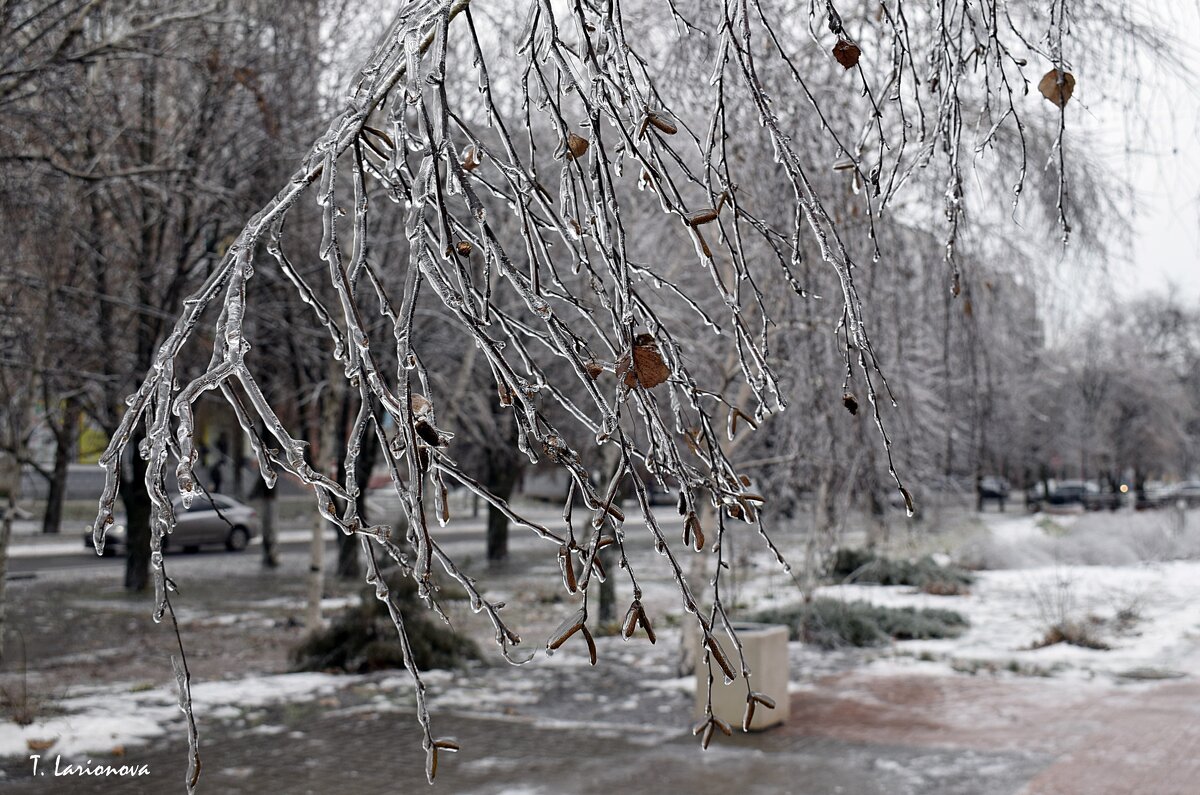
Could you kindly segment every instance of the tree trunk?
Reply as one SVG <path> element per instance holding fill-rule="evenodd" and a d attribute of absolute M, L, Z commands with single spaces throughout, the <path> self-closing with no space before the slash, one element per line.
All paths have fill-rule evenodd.
<path fill-rule="evenodd" d="M 357 464 L 359 492 L 356 501 L 356 510 L 361 521 L 365 524 L 370 520 L 367 498 L 371 479 L 377 457 L 378 446 L 369 425 L 364 438 L 358 440 L 361 446 Z M 346 580 L 358 580 L 362 575 L 362 568 L 360 560 L 361 542 L 360 537 L 339 532 L 337 536 L 338 552 L 336 571 L 338 578 Z M 345 429 L 350 427 L 354 419 L 351 415 L 351 401 L 346 398 L 343 402 L 341 428 Z M 341 482 L 345 485 L 344 461 L 338 465 Z M 341 439 L 343 450 L 345 446 L 345 432 Z"/>
<path fill-rule="evenodd" d="M 231 432 L 232 443 L 231 447 L 233 496 L 239 501 L 244 500 L 246 496 L 244 480 L 244 473 L 245 441 L 244 436 L 235 425 Z"/>
<path fill-rule="evenodd" d="M 497 507 L 490 504 L 487 508 L 487 561 L 493 563 L 498 563 L 509 556 L 509 518 L 502 513 Z M 512 494 L 512 487 L 510 484 L 508 489 L 493 489 L 492 493 L 506 501 Z"/>
<path fill-rule="evenodd" d="M 615 542 L 601 549 L 597 555 L 606 574 L 599 584 L 598 620 L 602 623 L 614 622 L 617 620 L 616 605 L 617 598 L 616 587 L 618 568 L 618 556 Z M 620 449 L 614 446 L 606 457 L 606 468 L 601 486 L 606 489 L 621 462 Z M 613 537 L 611 519 L 607 518 L 599 530 L 603 537 Z M 613 507 L 620 510 L 622 506 L 622 489 L 619 487 L 613 501 Z"/>
<path fill-rule="evenodd" d="M 15 457 L 10 466 L 6 461 L 0 460 L 0 491 L 4 491 L 4 502 L 0 509 L 0 662 L 4 661 L 4 641 L 6 626 L 6 584 L 9 543 L 11 538 L 13 517 L 15 513 L 20 486 L 21 468 Z"/>
<path fill-rule="evenodd" d="M 150 520 L 152 505 L 144 480 L 147 464 L 137 451 L 145 432 L 139 427 L 131 436 L 129 447 L 133 473 L 131 478 L 123 479 L 121 494 L 126 511 L 126 561 L 124 585 L 127 590 L 138 592 L 146 590 L 149 583 L 150 553 Z"/>
<path fill-rule="evenodd" d="M 51 477 L 48 484 L 47 502 L 43 520 L 43 533 L 56 534 L 60 532 L 69 467 L 73 456 L 80 411 L 77 401 L 68 400 L 64 413 L 61 428 L 55 426 L 54 433 L 56 442 L 54 463 Z"/>
<path fill-rule="evenodd" d="M 261 484 L 262 489 L 260 502 L 262 543 L 262 568 L 272 569 L 278 567 L 279 563 L 278 556 L 276 511 L 277 499 L 274 489 L 266 488 L 265 484 Z"/>
<path fill-rule="evenodd" d="M 508 556 L 508 538 L 509 522 L 507 516 L 489 503 L 486 536 L 487 560 L 492 563 L 503 561 Z M 494 494 L 507 502 L 514 492 L 517 480 L 517 468 L 513 466 L 504 466 L 491 459 L 487 486 Z"/>
<path fill-rule="evenodd" d="M 147 462 L 140 456 L 140 447 L 146 433 L 140 421 L 131 433 L 128 447 L 133 477 L 124 480 L 121 491 L 126 510 L 127 552 L 124 588 L 137 592 L 145 591 L 149 583 L 150 555 L 150 520 L 152 505 L 145 481 Z M 148 183 L 140 189 L 140 232 L 137 249 L 136 290 L 137 301 L 144 306 L 154 306 L 151 289 L 160 251 L 156 235 L 159 222 L 156 218 L 157 196 L 152 185 Z M 144 62 L 140 98 L 138 160 L 147 167 L 155 163 L 158 125 L 156 94 L 158 71 L 154 58 Z M 146 372 L 154 358 L 159 329 L 152 317 L 142 314 L 137 317 L 134 327 L 137 373 Z M 112 417 L 115 422 L 125 408 L 118 403 L 113 405 Z M 155 44 L 158 36 L 152 33 L 150 45 Z"/>
<path fill-rule="evenodd" d="M 318 438 L 318 446 L 313 467 L 335 481 L 338 476 L 338 466 L 336 446 L 339 437 L 338 423 L 341 412 L 341 392 L 344 388 L 340 363 L 331 359 L 327 379 L 327 386 L 322 399 L 321 417 L 316 427 L 310 428 L 310 438 Z M 307 604 L 305 626 L 309 632 L 318 631 L 323 625 L 321 602 L 323 596 L 325 567 L 326 520 L 318 511 L 314 511 L 310 549 L 311 560 L 308 581 Z"/>

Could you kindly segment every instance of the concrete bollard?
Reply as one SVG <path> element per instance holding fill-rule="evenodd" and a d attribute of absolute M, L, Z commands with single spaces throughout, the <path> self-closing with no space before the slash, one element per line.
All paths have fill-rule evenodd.
<path fill-rule="evenodd" d="M 789 668 L 787 643 L 788 631 L 786 626 L 751 623 L 734 623 L 734 628 L 743 646 L 743 652 L 750 671 L 750 688 L 772 698 L 776 705 L 774 709 L 768 709 L 758 704 L 750 728 L 755 731 L 769 728 L 784 722 L 789 717 L 790 705 L 788 695 Z M 726 685 L 720 668 L 714 665 L 712 704 L 714 714 L 737 728 L 741 727 L 746 707 L 746 684 L 740 675 L 730 684 Z M 700 647 L 697 657 L 694 715 L 698 719 L 704 715 L 707 696 L 708 668 L 703 664 L 704 650 Z M 741 670 L 735 648 L 725 633 L 720 633 L 719 638 L 735 670 Z"/>

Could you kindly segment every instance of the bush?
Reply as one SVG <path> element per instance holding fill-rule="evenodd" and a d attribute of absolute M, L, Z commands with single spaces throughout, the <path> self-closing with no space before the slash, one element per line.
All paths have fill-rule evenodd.
<path fill-rule="evenodd" d="M 1033 649 L 1043 648 L 1061 643 L 1102 651 L 1112 649 L 1109 645 L 1097 637 L 1099 626 L 1091 622 L 1065 622 L 1052 625 L 1046 632 L 1043 638 L 1032 645 Z"/>
<path fill-rule="evenodd" d="M 357 673 L 404 667 L 403 655 L 397 632 L 392 622 L 386 605 L 376 598 L 373 586 L 362 590 L 360 604 L 337 615 L 326 629 L 309 635 L 291 652 L 292 671 L 327 671 L 331 669 Z M 434 618 L 417 598 L 415 583 L 395 569 L 385 575 L 393 598 L 403 614 L 405 626 L 417 670 L 457 667 L 468 660 L 480 658 L 479 650 L 473 642 L 456 634 L 449 626 Z"/>
<path fill-rule="evenodd" d="M 838 549 L 831 564 L 830 577 L 839 582 L 847 581 L 862 584 L 893 585 L 904 585 L 916 587 L 925 592 L 940 595 L 963 595 L 974 581 L 973 575 L 964 569 L 941 564 L 928 555 L 915 560 L 897 560 L 877 555 L 869 550 L 847 549 Z"/>
<path fill-rule="evenodd" d="M 827 598 L 819 598 L 807 603 L 792 607 L 761 611 L 752 618 L 757 622 L 788 625 L 790 638 L 830 649 L 847 646 L 864 647 L 883 645 L 893 640 L 952 638 L 961 635 L 969 625 L 967 619 L 957 612 L 948 610 L 877 606 L 863 601 L 846 602 Z"/>

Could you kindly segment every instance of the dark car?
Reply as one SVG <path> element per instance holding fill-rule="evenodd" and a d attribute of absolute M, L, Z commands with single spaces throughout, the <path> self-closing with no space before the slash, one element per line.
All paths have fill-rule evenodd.
<path fill-rule="evenodd" d="M 1053 484 L 1047 492 L 1044 485 L 1039 483 L 1027 492 L 1026 501 L 1028 509 L 1035 512 L 1046 509 L 1069 510 L 1077 507 L 1082 510 L 1085 504 L 1085 500 L 1089 492 L 1089 485 L 1083 481 L 1060 481 Z"/>
<path fill-rule="evenodd" d="M 1110 490 L 1108 491 L 1090 491 L 1085 494 L 1083 500 L 1084 507 L 1090 511 L 1096 511 L 1105 510 L 1114 511 L 1119 509 L 1123 502 L 1124 498 L 1120 491 Z"/>
<path fill-rule="evenodd" d="M 981 479 L 979 489 L 980 496 L 985 499 L 1007 499 L 1011 491 L 1011 487 L 1008 481 L 1004 478 L 996 476 L 986 476 Z"/>
<path fill-rule="evenodd" d="M 996 503 L 1000 511 L 1003 511 L 1011 491 L 1010 483 L 1004 478 L 997 476 L 985 476 L 980 479 L 977 488 L 977 500 L 979 510 L 983 510 L 988 500 Z"/>
<path fill-rule="evenodd" d="M 173 503 L 177 526 L 163 540 L 163 549 L 196 550 L 204 546 L 221 545 L 231 551 L 242 551 L 259 532 L 259 518 L 254 509 L 224 495 L 213 494 L 194 497 L 190 508 L 184 509 L 181 500 L 176 499 Z M 104 553 L 110 555 L 125 551 L 127 538 L 124 520 L 119 517 L 115 524 L 106 532 Z M 84 533 L 84 546 L 94 550 L 92 533 L 90 529 Z"/>

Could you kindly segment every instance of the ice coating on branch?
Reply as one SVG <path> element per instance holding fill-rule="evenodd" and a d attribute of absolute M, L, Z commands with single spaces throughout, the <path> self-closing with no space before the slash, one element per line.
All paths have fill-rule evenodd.
<path fill-rule="evenodd" d="M 741 417 L 760 421 L 784 406 L 768 342 L 773 280 L 800 290 L 787 264 L 798 264 L 802 225 L 840 285 L 847 331 L 875 406 L 871 374 L 878 372 L 862 318 L 850 260 L 747 53 L 745 4 L 713 31 L 717 48 L 711 85 L 738 92 L 758 120 L 798 206 L 794 224 L 772 227 L 737 190 L 739 162 L 719 145 L 726 107 L 713 104 L 708 138 L 692 138 L 684 123 L 696 115 L 670 106 L 641 68 L 640 44 L 627 40 L 622 21 L 575 6 L 530 3 L 526 32 L 514 45 L 532 68 L 504 81 L 522 92 L 519 110 L 496 102 L 486 70 L 488 42 L 478 41 L 462 16 L 469 3 L 409 0 L 352 89 L 349 103 L 274 200 L 253 217 L 199 291 L 190 297 L 103 457 L 107 481 L 93 532 L 99 552 L 112 516 L 121 453 L 140 422 L 147 427 L 138 451 L 148 462 L 146 484 L 152 500 L 151 557 L 158 620 L 170 604 L 161 543 L 175 524 L 165 478 L 171 459 L 184 506 L 204 491 L 196 476 L 195 402 L 209 392 L 228 402 L 270 488 L 281 468 L 310 489 L 320 517 L 359 542 L 376 595 L 386 605 L 407 659 L 406 622 L 378 569 L 380 560 L 395 562 L 435 610 L 437 571 L 465 588 L 471 608 L 491 621 L 500 651 L 511 663 L 520 637 L 441 545 L 437 528 L 450 521 L 449 489 L 464 488 L 537 537 L 558 560 L 565 590 L 584 600 L 593 578 L 627 580 L 637 596 L 626 624 L 654 637 L 623 543 L 637 532 L 652 540 L 689 620 L 701 628 L 708 660 L 728 681 L 742 652 L 731 627 L 729 652 L 714 638 L 726 621 L 720 599 L 721 566 L 707 588 L 704 613 L 682 570 L 687 555 L 720 555 L 727 519 L 753 524 L 785 568 L 760 521 L 761 501 L 741 480 L 731 458 L 732 420 L 722 434 L 723 390 L 732 382 L 745 391 Z M 278 271 L 337 363 L 310 392 L 315 402 L 344 397 L 350 422 L 344 445 L 316 467 L 309 447 L 320 440 L 297 438 L 266 374 L 249 363 L 254 311 L 246 286 L 257 268 Z M 493 409 L 492 399 L 504 410 L 520 453 L 561 467 L 591 520 L 564 532 L 529 520 L 459 466 L 454 431 Z M 377 446 L 407 523 L 402 541 L 359 515 L 355 500 L 372 474 L 358 463 L 367 446 Z M 431 314 L 462 336 L 487 384 L 487 398 L 475 404 L 470 370 L 458 389 L 420 323 Z M 667 538 L 649 503 L 650 485 L 676 488 L 690 536 Z M 301 199 L 322 216 L 317 251 L 300 235 L 285 239 L 284 220 Z M 430 779 L 448 742 L 434 739 L 419 673 L 411 666 Z M 199 348 L 207 338 L 213 347 L 205 372 L 177 385 L 174 365 L 188 342 Z M 549 655 L 578 633 L 594 658 L 586 601 L 546 643 Z M 698 345 L 717 347 L 729 356 L 727 372 L 710 372 L 690 360 Z M 631 233 L 634 215 L 648 212 L 663 231 L 647 246 Z M 660 377 L 650 378 L 635 359 L 649 348 L 655 340 Z M 778 256 L 757 258 L 743 240 L 759 235 Z M 636 173 L 639 186 L 657 195 L 638 206 L 627 200 Z M 695 273 L 686 281 L 665 270 L 675 255 Z M 690 328 L 664 308 L 674 301 L 698 324 Z M 207 308 L 219 314 L 211 334 L 197 330 Z M 379 259 L 368 253 L 377 237 L 395 246 Z M 635 134 L 652 109 L 659 122 L 646 137 Z M 513 134 L 548 129 L 549 145 Z M 590 437 L 597 446 L 577 451 L 570 440 Z M 689 328 L 714 330 L 700 344 Z M 457 83 L 462 69 L 475 70 L 476 78 Z M 385 212 L 396 234 L 380 232 Z M 344 483 L 329 476 L 342 464 Z"/>

